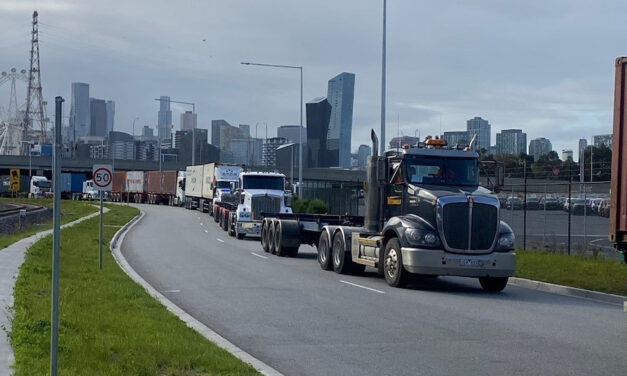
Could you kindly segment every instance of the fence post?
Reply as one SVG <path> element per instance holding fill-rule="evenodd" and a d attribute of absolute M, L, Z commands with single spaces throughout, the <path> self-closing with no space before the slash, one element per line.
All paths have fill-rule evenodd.
<path fill-rule="evenodd" d="M 546 211 L 546 198 L 547 186 L 545 182 L 544 187 L 544 201 L 543 199 L 544 205 L 544 217 L 543 236 L 543 246 L 546 250 L 546 228 L 547 224 Z"/>
<path fill-rule="evenodd" d="M 568 207 L 567 205 L 568 213 L 568 222 L 567 245 L 567 250 L 569 256 L 571 253 L 571 221 L 572 201 L 572 197 L 571 193 L 572 189 L 572 166 L 570 162 L 569 161 L 568 167 L 569 165 L 569 170 L 568 193 Z"/>
<path fill-rule="evenodd" d="M 523 204 L 523 211 L 524 209 L 523 216 L 523 249 L 526 250 L 526 243 L 527 221 L 527 168 L 527 163 L 525 159 L 523 166 L 524 166 L 524 183 Z"/>

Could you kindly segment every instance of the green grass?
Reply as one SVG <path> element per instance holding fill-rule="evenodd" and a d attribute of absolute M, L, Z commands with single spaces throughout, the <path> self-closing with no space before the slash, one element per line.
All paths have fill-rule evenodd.
<path fill-rule="evenodd" d="M 529 279 L 591 290 L 627 296 L 627 265 L 610 260 L 580 256 L 572 256 L 536 251 L 517 251 L 517 267 L 516 276 Z"/>
<path fill-rule="evenodd" d="M 254 369 L 218 347 L 188 327 L 136 284 L 121 270 L 109 252 L 105 252 L 103 271 L 98 271 L 98 218 L 93 218 L 62 231 L 61 248 L 59 374 L 71 375 L 259 375 Z M 15 375 L 42 375 L 48 373 L 49 361 L 51 258 L 52 238 L 46 237 L 34 245 L 29 251 L 21 268 L 15 289 L 15 317 L 10 337 L 15 353 Z M 105 215 L 105 238 L 108 242 L 116 231 L 138 213 L 137 209 L 127 206 L 110 205 L 111 211 Z"/>
<path fill-rule="evenodd" d="M 99 209 L 93 205 L 95 204 L 82 201 L 61 200 L 61 220 L 63 224 L 70 222 L 97 211 Z M 52 219 L 45 221 L 40 224 L 28 226 L 22 231 L 18 231 L 12 234 L 0 236 L 0 251 L 9 245 L 24 238 L 31 236 L 38 232 L 52 228 Z M 53 204 L 52 199 L 28 199 L 0 198 L 0 203 L 4 204 L 9 203 L 25 203 L 52 208 Z"/>

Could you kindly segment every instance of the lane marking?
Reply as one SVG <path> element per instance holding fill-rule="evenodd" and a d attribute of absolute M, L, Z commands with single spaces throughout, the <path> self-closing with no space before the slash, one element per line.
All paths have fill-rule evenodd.
<path fill-rule="evenodd" d="M 180 290 L 164 290 L 161 292 L 166 293 L 177 293 L 182 291 Z"/>
<path fill-rule="evenodd" d="M 220 239 L 221 238 L 217 238 L 216 237 L 217 241 L 224 243 L 224 240 Z"/>
<path fill-rule="evenodd" d="M 375 292 L 383 294 L 386 293 L 383 291 L 368 287 L 357 284 L 343 280 L 339 280 L 339 282 L 364 289 Z"/>
<path fill-rule="evenodd" d="M 205 233 L 208 233 L 208 230 L 204 230 Z"/>
<path fill-rule="evenodd" d="M 262 255 L 256 254 L 258 253 L 251 252 L 252 255 L 263 259 L 268 259 L 268 257 Z"/>
<path fill-rule="evenodd" d="M 199 224 L 202 226 L 204 226 L 202 222 Z"/>

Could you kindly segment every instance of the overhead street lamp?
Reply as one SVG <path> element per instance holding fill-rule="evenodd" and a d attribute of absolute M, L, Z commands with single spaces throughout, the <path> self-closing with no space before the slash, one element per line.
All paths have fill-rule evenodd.
<path fill-rule="evenodd" d="M 33 142 L 31 141 L 21 141 L 23 145 L 24 144 L 28 144 L 29 160 L 29 177 L 33 176 L 32 175 L 32 152 Z"/>
<path fill-rule="evenodd" d="M 298 176 L 299 183 L 299 187 L 301 187 L 303 183 L 302 171 L 303 159 L 302 148 L 303 142 L 302 138 L 303 122 L 303 67 L 301 66 L 282 65 L 274 64 L 268 64 L 248 62 L 242 62 L 239 64 L 246 65 L 253 65 L 258 66 L 278 68 L 297 69 L 300 71 L 300 118 L 299 141 L 299 178 Z M 300 194 L 300 188 L 298 192 Z"/>
<path fill-rule="evenodd" d="M 133 160 L 137 159 L 136 158 L 136 150 L 135 141 L 136 143 L 135 134 L 135 124 L 136 120 L 139 120 L 139 117 L 135 117 L 133 120 L 132 127 L 133 145 Z"/>
<path fill-rule="evenodd" d="M 192 165 L 195 165 L 195 124 L 192 124 Z M 168 102 L 171 103 L 183 104 L 192 106 L 192 122 L 193 120 L 193 114 L 195 114 L 195 103 L 189 102 L 177 101 L 169 99 Z M 160 102 L 163 100 L 159 99 L 153 99 Z M 159 148 L 161 149 L 161 144 L 159 144 Z"/>

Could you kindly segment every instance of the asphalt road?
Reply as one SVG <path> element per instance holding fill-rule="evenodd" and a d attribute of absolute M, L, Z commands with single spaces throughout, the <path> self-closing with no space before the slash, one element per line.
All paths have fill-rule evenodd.
<path fill-rule="evenodd" d="M 441 278 L 422 281 L 406 289 L 391 288 L 373 272 L 362 276 L 344 276 L 321 270 L 316 261 L 314 248 L 302 247 L 298 258 L 281 258 L 263 253 L 258 240 L 236 240 L 220 230 L 207 214 L 173 207 L 141 205 L 147 216 L 125 237 L 122 249 L 129 262 L 141 276 L 187 312 L 241 348 L 287 375 L 618 375 L 627 372 L 627 315 L 621 307 L 509 286 L 501 293 L 485 293 L 475 279 Z"/>

